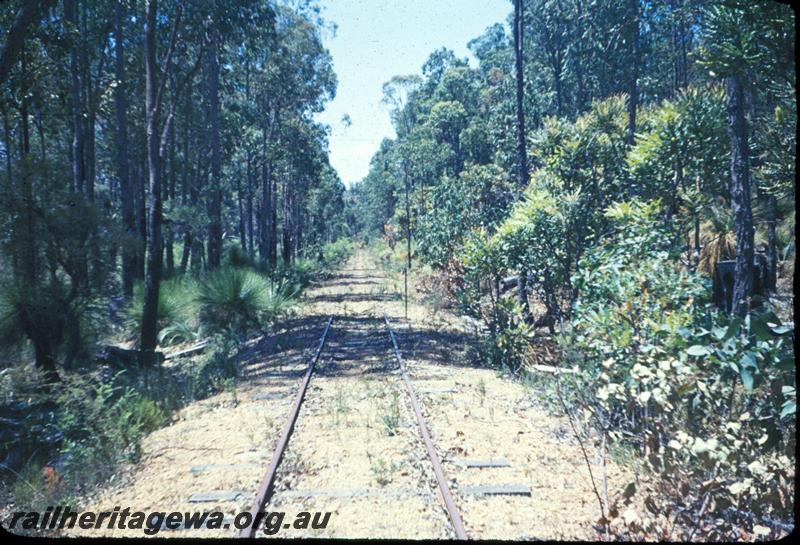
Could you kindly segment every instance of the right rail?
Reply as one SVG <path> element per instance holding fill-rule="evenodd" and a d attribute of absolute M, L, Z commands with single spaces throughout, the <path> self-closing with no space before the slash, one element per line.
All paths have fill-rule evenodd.
<path fill-rule="evenodd" d="M 432 441 L 418 402 L 417 397 L 399 350 L 395 336 L 388 318 L 385 314 L 384 319 L 391 339 L 395 355 L 399 363 L 402 377 L 410 396 L 412 406 L 415 413 L 419 429 L 424 441 L 439 486 L 439 490 L 455 532 L 457 538 L 463 540 L 468 539 L 462 518 L 450 490 L 438 455 Z"/>

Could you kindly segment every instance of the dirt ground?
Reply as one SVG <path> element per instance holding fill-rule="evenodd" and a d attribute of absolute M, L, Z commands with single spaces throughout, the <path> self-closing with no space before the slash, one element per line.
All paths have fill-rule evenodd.
<path fill-rule="evenodd" d="M 546 412 L 529 389 L 465 358 L 470 338 L 459 318 L 409 302 L 409 320 L 404 320 L 401 280 L 381 270 L 361 251 L 337 274 L 307 291 L 299 315 L 274 335 L 254 341 L 236 393 L 220 394 L 182 409 L 172 424 L 147 436 L 139 463 L 124 469 L 83 510 L 109 511 L 120 505 L 143 511 L 224 511 L 228 530 L 161 531 L 158 536 L 191 537 L 233 536 L 237 532 L 230 523 L 234 514 L 249 509 L 278 439 L 298 384 L 329 316 L 335 316 L 326 346 L 319 361 L 279 471 L 274 494 L 265 510 L 286 512 L 287 522 L 299 511 L 332 513 L 326 529 L 282 529 L 274 537 L 314 537 L 444 539 L 454 537 L 395 359 L 382 317 L 386 313 L 392 322 L 433 439 L 470 538 L 493 539 L 597 539 L 600 511 L 580 449 L 569 431 L 568 422 Z M 488 496 L 472 494 L 469 486 L 528 486 L 531 496 Z M 618 490 L 633 479 L 630 470 L 608 463 L 609 490 Z M 237 498 L 195 503 L 189 501 L 193 494 L 241 491 Z M 106 530 L 72 531 L 70 535 L 141 536 L 141 531 Z M 479 461 L 502 461 L 506 467 L 475 468 L 464 464 Z M 601 473 L 600 459 L 593 459 L 595 477 Z"/>

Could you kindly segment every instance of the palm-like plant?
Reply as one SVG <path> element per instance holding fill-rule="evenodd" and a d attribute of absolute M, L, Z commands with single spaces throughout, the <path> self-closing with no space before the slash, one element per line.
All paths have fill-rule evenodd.
<path fill-rule="evenodd" d="M 228 330 L 243 335 L 272 321 L 289 311 L 291 306 L 291 298 L 271 288 L 269 280 L 257 272 L 245 269 L 225 268 L 209 274 L 199 285 L 198 302 L 200 306 L 200 318 L 211 332 Z"/>
<path fill-rule="evenodd" d="M 193 281 L 183 278 L 174 278 L 161 283 L 157 313 L 158 341 L 161 346 L 166 346 L 179 342 L 196 339 L 199 324 L 197 318 L 197 286 Z M 129 333 L 129 339 L 137 346 L 139 341 L 139 330 L 141 323 L 143 308 L 143 288 L 139 284 L 134 290 L 133 300 L 123 312 L 123 325 Z"/>

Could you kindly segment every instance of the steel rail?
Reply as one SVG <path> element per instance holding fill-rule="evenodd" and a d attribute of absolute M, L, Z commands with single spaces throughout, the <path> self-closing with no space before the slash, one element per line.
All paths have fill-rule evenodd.
<path fill-rule="evenodd" d="M 388 317 L 384 314 L 384 319 L 391 339 L 395 355 L 400 365 L 401 374 L 407 388 L 420 431 L 433 466 L 434 472 L 439 486 L 439 490 L 454 529 L 457 538 L 463 540 L 468 539 L 462 518 L 450 490 L 438 455 L 434 446 L 420 408 L 417 397 L 398 347 L 397 342 Z"/>
<path fill-rule="evenodd" d="M 257 515 L 271 497 L 277 470 L 294 427 L 308 385 L 315 366 L 324 347 L 328 333 L 334 318 L 330 316 L 315 353 L 310 362 L 296 395 L 287 421 L 272 457 L 270 465 L 258 489 L 254 503 L 249 512 L 251 516 L 249 526 L 241 530 L 239 537 L 246 538 L 254 538 L 257 530 Z"/>

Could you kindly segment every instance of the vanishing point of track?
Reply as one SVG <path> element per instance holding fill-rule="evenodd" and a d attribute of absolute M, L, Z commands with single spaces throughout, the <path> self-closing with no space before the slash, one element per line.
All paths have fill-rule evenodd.
<path fill-rule="evenodd" d="M 250 512 L 252 524 L 242 530 L 239 535 L 248 538 L 254 537 L 258 528 L 255 523 L 258 514 L 269 501 L 274 491 L 275 482 L 279 467 L 299 414 L 305 395 L 316 365 L 324 349 L 327 337 L 334 321 L 333 316 L 329 317 L 316 349 L 310 361 L 298 389 L 269 466 L 262 479 Z M 409 396 L 410 402 L 416 417 L 417 424 L 437 480 L 440 495 L 456 536 L 459 539 L 467 539 L 464 523 L 450 490 L 438 455 L 431 439 L 430 433 L 421 411 L 416 393 L 409 377 L 388 317 L 384 316 L 384 320 L 392 345 L 393 351 Z"/>

